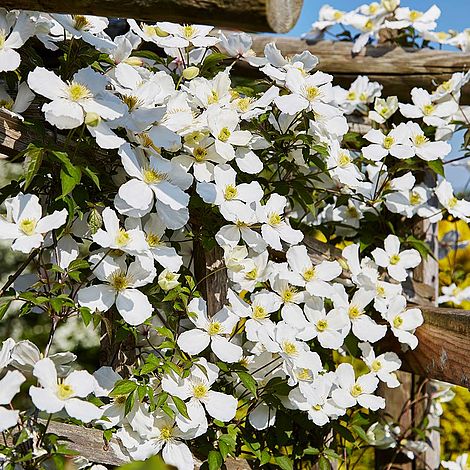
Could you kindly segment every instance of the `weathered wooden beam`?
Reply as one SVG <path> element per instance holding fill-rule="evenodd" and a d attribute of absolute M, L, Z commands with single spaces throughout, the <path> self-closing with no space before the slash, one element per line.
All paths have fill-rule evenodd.
<path fill-rule="evenodd" d="M 400 356 L 403 362 L 403 369 L 430 379 L 441 380 L 468 388 L 470 387 L 470 311 L 455 309 L 426 306 L 419 306 L 423 313 L 425 321 L 423 325 L 417 329 L 416 334 L 419 340 L 418 348 L 402 353 L 399 346 L 390 340 L 390 345 Z"/>
<path fill-rule="evenodd" d="M 47 432 L 55 434 L 61 438 L 59 441 L 65 444 L 69 450 L 76 452 L 78 456 L 86 458 L 91 462 L 113 466 L 118 466 L 130 462 L 120 449 L 120 445 L 117 439 L 113 438 L 108 444 L 103 440 L 103 432 L 97 429 L 83 427 L 59 422 L 51 421 L 48 426 Z M 251 469 L 246 460 L 235 458 L 228 458 L 225 463 L 227 470 L 248 470 Z M 198 470 L 203 463 L 195 458 L 195 470 Z M 71 453 L 71 457 L 75 456 Z M 45 424 L 44 420 L 41 421 Z"/>
<path fill-rule="evenodd" d="M 383 46 L 367 46 L 360 54 L 353 56 L 351 52 L 352 43 L 337 41 L 322 41 L 312 44 L 297 38 L 260 35 L 253 35 L 253 49 L 258 55 L 262 54 L 266 43 L 275 42 L 277 46 L 284 55 L 289 56 L 307 50 L 318 57 L 320 61 L 317 68 L 334 76 L 336 84 L 346 87 L 359 75 L 367 75 L 371 80 L 380 82 L 384 87 L 384 96 L 396 95 L 403 100 L 409 100 L 410 92 L 413 87 L 422 87 L 431 90 L 435 85 L 448 80 L 453 73 L 468 70 L 470 63 L 470 53 L 454 52 L 445 50 L 394 48 Z M 463 88 L 461 103 L 470 105 L 470 83 Z"/>
<path fill-rule="evenodd" d="M 159 0 L 70 0 L 66 2 L 59 0 L 4 0 L 1 5 L 7 9 L 35 10 L 50 13 L 56 13 L 90 15 L 110 17 L 132 18 L 150 21 L 168 21 L 180 23 L 193 23 L 206 24 L 249 31 L 285 33 L 292 29 L 299 17 L 302 8 L 303 0 Z"/>

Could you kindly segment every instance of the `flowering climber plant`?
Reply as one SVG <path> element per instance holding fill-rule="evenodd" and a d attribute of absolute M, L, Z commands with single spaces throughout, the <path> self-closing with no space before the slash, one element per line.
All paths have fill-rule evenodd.
<path fill-rule="evenodd" d="M 381 98 L 381 85 L 361 76 L 348 91 L 334 85 L 334 77 L 315 69 L 319 60 L 307 51 L 285 59 L 274 44 L 268 44 L 262 57 L 254 57 L 248 34 L 218 35 L 211 26 L 129 22 L 120 36 L 109 37 L 105 18 L 1 10 L 0 17 L 10 31 L 26 31 L 5 56 L 0 53 L 0 70 L 9 71 L 18 52 L 35 58 L 15 65 L 16 75 L 3 75 L 9 96 L 24 93 L 26 82 L 42 112 L 29 114 L 25 106 L 12 108 L 38 137 L 17 156 L 25 171 L 1 190 L 0 237 L 14 250 L 29 255 L 0 290 L 0 315 L 46 326 L 48 334 L 34 345 L 28 337 L 6 338 L 0 351 L 0 416 L 6 416 L 0 427 L 9 437 L 0 447 L 1 459 L 12 468 L 39 468 L 60 461 L 67 452 L 49 430 L 49 421 L 59 419 L 100 429 L 124 462 L 158 455 L 180 470 L 194 469 L 195 459 L 207 460 L 210 469 L 220 468 L 228 456 L 243 456 L 260 466 L 268 463 L 286 469 L 303 460 L 329 467 L 329 461 L 345 459 L 345 439 L 359 449 L 371 445 L 370 433 L 386 403 L 379 393 L 379 382 L 395 389 L 401 361 L 395 351 L 417 348 L 416 329 L 424 322 L 420 309 L 407 307 L 406 282 L 431 250 L 413 229 L 420 220 L 437 221 L 448 214 L 466 221 L 470 216 L 470 203 L 456 196 L 444 173 L 443 159 L 452 149 L 446 141 L 461 124 L 460 89 L 469 78 L 460 74 L 448 86 L 429 91 L 414 89 L 408 104 L 391 97 Z M 101 369 L 97 353 L 64 354 L 56 340 L 66 324 L 102 333 Z M 429 31 L 436 15 L 435 9 L 418 17 L 383 0 L 379 10 L 390 26 Z M 370 115 L 371 128 L 363 137 L 348 129 L 347 114 Z M 334 259 L 311 251 L 314 237 L 338 246 L 343 252 Z M 238 60 L 250 65 L 261 79 L 241 79 L 233 66 Z M 336 22 L 340 16 L 325 8 L 323 25 Z M 402 435 L 397 431 L 389 446 L 403 451 Z M 56 51 L 51 60 L 42 60 L 46 48 Z M 370 29 L 357 12 L 352 21 Z M 27 439 L 34 441 L 33 451 L 20 444 Z"/>

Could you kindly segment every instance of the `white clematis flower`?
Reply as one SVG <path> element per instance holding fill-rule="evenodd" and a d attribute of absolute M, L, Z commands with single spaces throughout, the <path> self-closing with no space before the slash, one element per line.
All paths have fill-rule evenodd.
<path fill-rule="evenodd" d="M 118 98 L 105 89 L 108 82 L 106 77 L 94 71 L 90 67 L 79 70 L 73 77 L 71 81 L 66 83 L 53 72 L 41 67 L 38 67 L 28 75 L 28 85 L 34 92 L 51 100 L 51 102 L 43 104 L 42 109 L 48 122 L 60 129 L 73 129 L 83 124 L 87 113 L 93 113 L 106 120 L 113 120 L 123 115 L 125 107 Z"/>
<path fill-rule="evenodd" d="M 48 358 L 44 358 L 37 362 L 33 370 L 33 374 L 38 380 L 40 387 L 31 386 L 29 392 L 35 406 L 40 410 L 50 413 L 56 413 L 65 408 L 68 415 L 87 423 L 93 420 L 100 418 L 102 413 L 99 408 L 83 399 L 89 395 L 94 391 L 95 381 L 92 375 L 85 371 L 74 371 L 63 380 L 59 381 L 55 366 L 52 360 Z"/>
<path fill-rule="evenodd" d="M 175 374 L 164 376 L 162 380 L 162 389 L 173 396 L 176 396 L 184 400 L 190 399 L 186 402 L 189 419 L 177 415 L 176 422 L 179 428 L 184 432 L 197 427 L 198 431 L 197 436 L 206 432 L 208 426 L 206 412 L 214 418 L 223 422 L 229 422 L 235 417 L 238 400 L 234 397 L 211 389 L 217 379 L 219 372 L 219 368 L 213 364 L 207 362 L 205 358 L 200 358 L 197 363 L 192 366 L 189 376 L 183 379 Z"/>
<path fill-rule="evenodd" d="M 413 150 L 407 130 L 407 125 L 403 123 L 390 131 L 387 135 L 383 134 L 380 130 L 372 129 L 365 134 L 364 138 L 370 142 L 372 142 L 372 144 L 362 148 L 362 152 L 365 158 L 375 161 L 379 161 L 386 157 L 389 154 L 399 159 L 411 158 L 414 154 Z"/>
<path fill-rule="evenodd" d="M 241 347 L 235 344 L 231 343 L 227 336 L 231 334 L 238 321 L 238 317 L 234 315 L 225 307 L 209 319 L 207 315 L 207 305 L 204 299 L 200 298 L 196 298 L 191 301 L 187 307 L 189 319 L 193 322 L 196 328 L 184 332 L 179 335 L 177 343 L 181 349 L 189 354 L 194 355 L 198 354 L 210 345 L 213 352 L 220 360 L 231 363 L 239 361 L 242 357 L 243 351 Z"/>
<path fill-rule="evenodd" d="M 151 317 L 153 308 L 146 295 L 136 289 L 151 282 L 155 276 L 155 272 L 148 271 L 137 261 L 132 262 L 127 268 L 125 257 L 115 258 L 107 257 L 103 259 L 103 255 L 94 255 L 89 259 L 95 266 L 94 273 L 99 280 L 105 283 L 94 285 L 80 289 L 78 293 L 78 301 L 81 306 L 87 307 L 93 311 L 97 310 L 105 313 L 115 304 L 119 313 L 127 323 L 134 326 L 141 324 Z"/>
<path fill-rule="evenodd" d="M 154 153 L 147 157 L 141 148 L 133 148 L 128 144 L 124 144 L 119 151 L 124 168 L 132 179 L 120 187 L 115 200 L 115 208 L 122 213 L 134 217 L 141 217 L 149 213 L 154 205 L 159 216 L 167 227 L 173 229 L 181 228 L 187 221 L 189 216 L 187 206 L 189 202 L 189 195 L 184 192 L 192 183 L 192 176 L 188 174 L 178 165 L 164 159 L 159 155 Z"/>
<path fill-rule="evenodd" d="M 421 257 L 418 251 L 414 249 L 405 250 L 400 253 L 400 241 L 396 235 L 389 235 L 384 242 L 384 249 L 380 248 L 377 248 L 373 250 L 372 254 L 377 265 L 387 269 L 389 275 L 394 279 L 400 282 L 404 282 L 407 277 L 407 269 L 413 268 L 419 265 L 421 261 Z"/>
<path fill-rule="evenodd" d="M 282 250 L 281 240 L 291 245 L 295 245 L 301 242 L 303 238 L 303 232 L 293 229 L 284 218 L 284 214 L 287 203 L 286 197 L 275 193 L 271 195 L 265 205 L 258 205 L 256 210 L 259 221 L 262 223 L 261 230 L 263 239 L 273 248 L 278 250 Z"/>
<path fill-rule="evenodd" d="M 102 218 L 104 226 L 104 229 L 99 229 L 93 236 L 93 241 L 104 248 L 119 250 L 132 255 L 137 255 L 142 254 L 147 249 L 147 245 L 144 234 L 140 229 L 140 227 L 134 227 L 129 229 L 121 227 L 117 214 L 111 208 L 107 207 L 102 211 Z"/>
<path fill-rule="evenodd" d="M 458 199 L 454 194 L 453 188 L 450 182 L 443 180 L 439 184 L 435 190 L 435 193 L 440 203 L 449 213 L 455 217 L 467 222 L 470 220 L 470 202 L 463 199 Z"/>
<path fill-rule="evenodd" d="M 421 312 L 418 308 L 406 309 L 406 298 L 400 295 L 394 298 L 390 303 L 387 312 L 386 317 L 391 326 L 392 331 L 401 343 L 408 344 L 412 350 L 418 346 L 418 340 L 414 333 L 416 329 L 423 324 L 423 317 Z"/>
<path fill-rule="evenodd" d="M 376 375 L 380 381 L 385 382 L 389 388 L 397 388 L 400 384 L 395 373 L 395 372 L 400 369 L 402 362 L 394 352 L 387 352 L 376 356 L 376 355 L 372 347 L 369 343 L 359 343 L 359 346 L 362 352 L 362 359 L 368 367 L 371 373 Z"/>
<path fill-rule="evenodd" d="M 31 18 L 29 13 L 25 12 L 21 12 L 18 16 L 13 12 L 8 12 L 2 8 L 0 10 L 0 72 L 7 72 L 16 70 L 19 67 L 21 60 L 20 54 L 15 50 L 20 48 L 35 32 L 35 25 Z"/>
<path fill-rule="evenodd" d="M 375 396 L 373 393 L 377 388 L 379 381 L 373 374 L 362 375 L 356 381 L 354 369 L 350 363 L 343 363 L 338 366 L 335 373 L 338 386 L 332 393 L 332 398 L 338 406 L 345 409 L 350 408 L 358 404 L 363 407 L 374 411 L 385 407 L 385 400 L 381 397 Z"/>
<path fill-rule="evenodd" d="M 7 240 L 13 240 L 12 249 L 25 253 L 29 253 L 34 249 L 40 247 L 44 240 L 46 234 L 64 225 L 67 218 L 67 210 L 56 211 L 49 215 L 43 216 L 42 208 L 36 195 L 19 193 L 18 195 L 5 201 L 7 210 L 6 219 L 0 218 L 0 239 Z"/>

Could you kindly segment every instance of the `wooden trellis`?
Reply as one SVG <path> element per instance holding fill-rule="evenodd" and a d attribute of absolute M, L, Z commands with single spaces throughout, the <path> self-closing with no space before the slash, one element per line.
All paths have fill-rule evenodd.
<path fill-rule="evenodd" d="M 409 399 L 415 388 L 416 376 L 445 381 L 466 387 L 470 386 L 470 311 L 437 308 L 435 304 L 438 285 L 437 264 L 430 259 L 416 274 L 415 278 L 404 286 L 410 305 L 418 305 L 425 317 L 425 324 L 417 330 L 419 344 L 416 350 L 403 352 L 398 342 L 390 336 L 388 346 L 399 354 L 403 362 L 403 370 L 413 373 L 399 372 L 403 384 L 400 390 L 386 391 L 390 404 L 387 410 L 392 415 Z M 94 14 L 117 17 L 137 17 L 147 20 L 162 20 L 207 23 L 222 27 L 234 27 L 248 31 L 287 31 L 295 24 L 304 0 L 125 0 L 119 3 L 112 0 L 74 0 L 64 3 L 57 0 L 4 0 L 1 6 L 9 8 L 66 13 Z M 266 43 L 275 40 L 283 54 L 290 55 L 307 49 L 320 58 L 319 69 L 334 75 L 338 84 L 349 85 L 357 75 L 367 75 L 383 84 L 385 95 L 397 95 L 403 100 L 407 98 L 412 87 L 419 86 L 428 88 L 449 78 L 452 73 L 467 69 L 470 64 L 470 54 L 428 50 L 412 51 L 382 47 L 367 47 L 359 56 L 351 57 L 351 44 L 324 42 L 309 46 L 300 39 L 254 36 L 253 50 L 261 54 Z M 68 446 L 94 462 L 112 465 L 119 465 L 126 462 L 116 442 L 104 443 L 101 431 L 60 423 L 51 423 L 49 429 L 68 441 Z M 222 262 L 221 253 L 216 249 L 208 253 L 199 248 L 197 254 L 198 264 L 197 275 L 199 279 L 205 279 L 201 289 L 206 295 L 210 312 L 215 313 L 224 302 L 227 283 L 225 271 L 218 269 Z M 21 152 L 36 137 L 31 129 L 5 112 L 0 112 L 0 156 L 7 158 Z M 338 249 L 313 239 L 306 239 L 306 243 L 312 263 L 341 258 Z M 425 460 L 428 467 L 437 468 L 439 460 L 438 434 L 433 433 L 434 452 L 426 452 Z M 248 462 L 238 459 L 229 459 L 225 465 L 232 470 L 249 468 Z M 427 239 L 436 247 L 437 243 L 435 226 L 426 226 Z M 470 87 L 466 86 L 462 93 L 463 103 L 470 103 Z M 399 467 L 411 470 L 410 463 Z M 413 468 L 421 468 L 420 462 Z M 380 454 L 376 460 L 380 465 Z"/>

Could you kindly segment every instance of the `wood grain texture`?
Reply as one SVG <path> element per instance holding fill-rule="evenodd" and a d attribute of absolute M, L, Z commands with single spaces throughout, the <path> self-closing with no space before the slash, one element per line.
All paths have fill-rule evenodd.
<path fill-rule="evenodd" d="M 384 87 L 383 96 L 397 95 L 401 100 L 409 100 L 410 91 L 414 87 L 433 88 L 438 84 L 449 79 L 453 73 L 468 70 L 470 66 L 470 53 L 457 52 L 426 49 L 419 50 L 381 46 L 367 46 L 360 54 L 353 56 L 351 52 L 352 43 L 348 42 L 341 42 L 323 41 L 313 44 L 309 44 L 303 40 L 297 38 L 253 35 L 253 50 L 259 55 L 263 53 L 264 47 L 268 42 L 275 42 L 283 54 L 288 56 L 308 50 L 320 59 L 318 69 L 334 75 L 336 84 L 349 87 L 350 83 L 359 75 L 367 75 L 371 80 L 380 82 Z M 462 89 L 462 104 L 470 104 L 470 83 Z"/>
<path fill-rule="evenodd" d="M 66 2 L 59 0 L 4 0 L 1 6 L 7 9 L 16 9 L 42 11 L 49 13 L 63 13 L 139 19 L 149 21 L 169 21 L 179 23 L 197 23 L 251 31 L 286 33 L 295 25 L 302 9 L 303 0 L 153 0 L 70 0 Z"/>
<path fill-rule="evenodd" d="M 112 439 L 108 444 L 104 441 L 102 431 L 97 429 L 81 427 L 75 425 L 51 421 L 48 427 L 48 432 L 58 435 L 70 450 L 77 452 L 79 456 L 86 458 L 91 462 L 114 466 L 123 465 L 129 461 L 120 449 L 117 439 Z M 248 470 L 251 468 L 246 460 L 235 458 L 228 458 L 225 463 L 227 470 Z M 195 460 L 195 470 L 199 469 L 203 463 L 199 460 Z"/>

